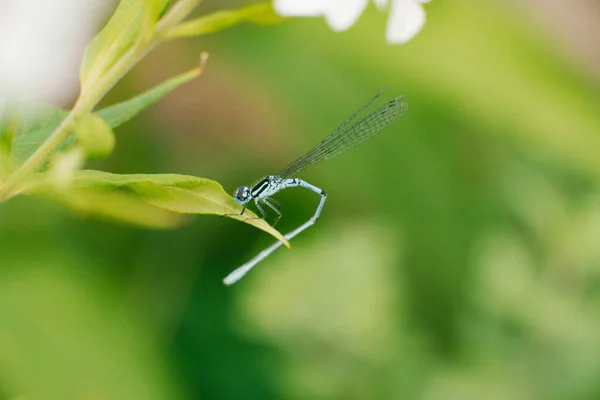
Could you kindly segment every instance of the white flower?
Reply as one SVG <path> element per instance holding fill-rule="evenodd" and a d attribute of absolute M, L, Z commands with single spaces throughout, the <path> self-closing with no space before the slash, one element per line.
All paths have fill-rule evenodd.
<path fill-rule="evenodd" d="M 355 23 L 368 4 L 368 0 L 274 0 L 274 9 L 279 15 L 289 17 L 309 17 L 324 16 L 331 29 L 335 31 L 342 31 L 347 29 Z M 425 19 L 425 14 L 422 4 L 430 0 L 391 0 L 390 12 L 386 32 L 386 40 L 391 43 L 405 43 L 416 35 L 424 25 Z M 389 0 L 373 0 L 379 9 L 387 7 Z"/>
<path fill-rule="evenodd" d="M 76 79 L 71 79 L 81 58 L 83 48 L 109 7 L 111 2 L 96 1 L 62 0 L 41 1 L 37 0 L 0 1 L 0 98 L 23 98 L 63 103 L 68 102 L 77 91 L 78 83 Z"/>

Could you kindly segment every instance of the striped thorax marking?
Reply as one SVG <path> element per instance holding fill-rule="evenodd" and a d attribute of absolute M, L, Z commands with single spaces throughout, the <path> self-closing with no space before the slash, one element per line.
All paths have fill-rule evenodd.
<path fill-rule="evenodd" d="M 295 187 L 300 185 L 300 179 L 295 178 L 291 179 L 282 179 L 276 176 L 271 175 L 264 178 L 255 185 L 250 189 L 250 194 L 251 198 L 256 199 L 263 199 L 272 195 L 282 189 L 291 187 Z"/>

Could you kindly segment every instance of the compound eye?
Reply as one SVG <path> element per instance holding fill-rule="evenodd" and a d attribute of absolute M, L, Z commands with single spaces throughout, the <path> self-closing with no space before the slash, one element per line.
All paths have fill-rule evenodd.
<path fill-rule="evenodd" d="M 248 190 L 246 187 L 242 186 L 240 186 L 236 191 L 235 195 L 233 196 L 237 199 L 241 201 L 243 201 L 247 198 L 248 194 Z"/>

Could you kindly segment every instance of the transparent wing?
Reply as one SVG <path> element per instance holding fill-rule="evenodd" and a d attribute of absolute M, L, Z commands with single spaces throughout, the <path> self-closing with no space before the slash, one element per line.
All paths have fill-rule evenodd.
<path fill-rule="evenodd" d="M 376 99 L 382 93 L 380 92 L 375 96 L 311 150 L 281 171 L 277 176 L 284 178 L 294 177 L 309 166 L 315 165 L 335 157 L 347 151 L 374 136 L 380 132 L 397 119 L 408 109 L 408 104 L 402 101 L 402 96 L 393 99 L 384 105 L 368 114 L 363 118 L 352 124 L 349 124 Z"/>

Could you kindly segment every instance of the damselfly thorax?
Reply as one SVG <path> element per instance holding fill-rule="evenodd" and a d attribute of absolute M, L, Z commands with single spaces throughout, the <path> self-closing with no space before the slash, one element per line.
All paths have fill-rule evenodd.
<path fill-rule="evenodd" d="M 250 190 L 250 194 L 252 198 L 264 198 L 268 197 L 272 195 L 278 191 L 283 188 L 282 184 L 284 180 L 275 176 L 271 175 L 266 177 L 260 181 Z"/>

